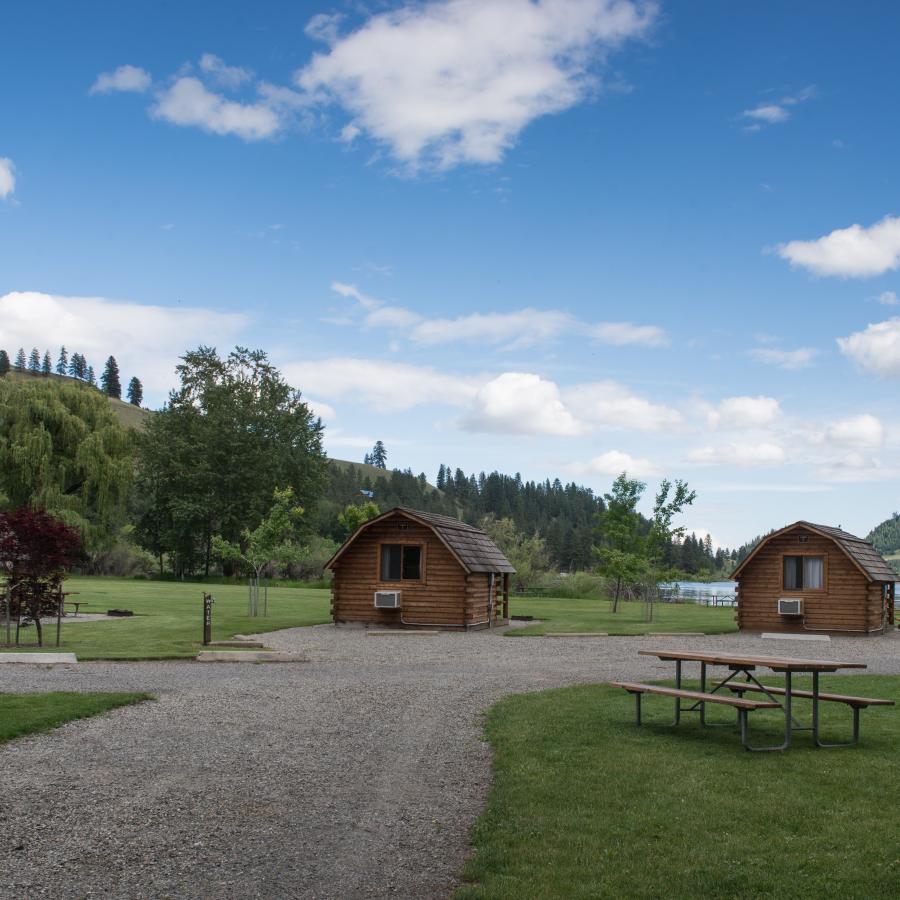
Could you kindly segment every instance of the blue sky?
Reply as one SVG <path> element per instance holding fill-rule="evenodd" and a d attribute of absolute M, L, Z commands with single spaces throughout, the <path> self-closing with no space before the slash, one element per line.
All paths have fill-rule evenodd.
<path fill-rule="evenodd" d="M 639 3 L 626 0 L 454 0 L 432 3 L 239 4 L 21 3 L 6 7 L 0 73 L 0 348 L 69 346 L 99 366 L 112 351 L 126 374 L 142 377 L 151 406 L 164 402 L 178 355 L 197 344 L 262 346 L 323 416 L 330 455 L 356 459 L 381 438 L 393 464 L 434 475 L 439 464 L 579 481 L 603 492 L 622 468 L 655 486 L 661 476 L 685 478 L 699 493 L 685 523 L 727 546 L 802 517 L 864 533 L 900 505 L 896 394 L 900 368 L 900 214 L 897 191 L 900 8 L 892 3 Z"/>

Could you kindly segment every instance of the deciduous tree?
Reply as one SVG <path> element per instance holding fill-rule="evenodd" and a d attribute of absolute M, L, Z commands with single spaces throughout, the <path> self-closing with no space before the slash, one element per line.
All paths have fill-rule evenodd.
<path fill-rule="evenodd" d="M 347 536 L 355 532 L 357 528 L 365 522 L 379 515 L 379 508 L 373 501 L 367 501 L 361 505 L 350 504 L 339 514 L 338 519 Z"/>

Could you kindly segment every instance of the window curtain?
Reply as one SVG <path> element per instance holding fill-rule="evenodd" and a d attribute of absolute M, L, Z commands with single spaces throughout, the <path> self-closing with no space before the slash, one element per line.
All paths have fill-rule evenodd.
<path fill-rule="evenodd" d="M 800 581 L 800 570 L 798 564 L 799 558 L 794 556 L 785 556 L 783 562 L 784 567 L 783 576 L 783 586 L 785 590 L 799 590 L 801 586 Z"/>
<path fill-rule="evenodd" d="M 824 558 L 820 557 L 803 557 L 803 586 L 807 589 L 821 589 L 824 585 Z"/>

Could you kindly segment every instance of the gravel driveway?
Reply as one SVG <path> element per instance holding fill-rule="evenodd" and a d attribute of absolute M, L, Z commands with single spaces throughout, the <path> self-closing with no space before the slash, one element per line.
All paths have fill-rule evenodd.
<path fill-rule="evenodd" d="M 91 663 L 48 669 L 6 665 L 0 672 L 0 691 L 145 690 L 160 700 L 67 725 L 52 733 L 18 740 L 0 747 L 0 897 L 155 897 L 266 898 L 445 897 L 451 894 L 468 851 L 468 833 L 483 805 L 489 783 L 490 749 L 481 739 L 482 711 L 505 694 L 587 682 L 671 676 L 671 666 L 637 656 L 637 649 L 661 646 L 863 660 L 873 672 L 900 673 L 899 636 L 835 639 L 830 644 L 763 640 L 750 636 L 659 638 L 505 638 L 496 633 L 368 636 L 362 631 L 320 626 L 275 632 L 265 639 L 269 647 L 302 652 L 309 662 L 287 664 Z"/>

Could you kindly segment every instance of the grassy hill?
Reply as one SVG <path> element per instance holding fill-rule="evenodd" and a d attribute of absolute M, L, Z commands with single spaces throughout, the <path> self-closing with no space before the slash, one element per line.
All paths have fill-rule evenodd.
<path fill-rule="evenodd" d="M 125 401 L 113 398 L 107 398 L 115 415 L 123 425 L 138 429 L 142 428 L 144 423 L 153 414 L 151 410 L 135 406 Z M 70 376 L 62 376 L 54 373 L 48 376 L 26 372 L 20 372 L 10 371 L 6 377 L 14 381 L 26 381 L 32 379 L 40 380 L 48 378 L 61 383 L 73 384 L 88 390 L 100 390 Z"/>

